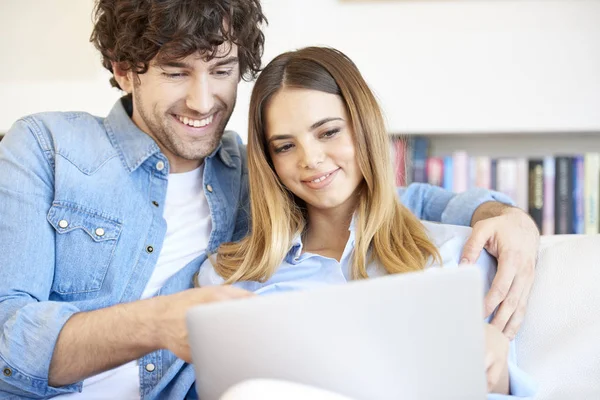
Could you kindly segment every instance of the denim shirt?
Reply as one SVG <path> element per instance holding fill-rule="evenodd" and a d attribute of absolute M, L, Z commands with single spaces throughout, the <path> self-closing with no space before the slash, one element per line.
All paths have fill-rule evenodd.
<path fill-rule="evenodd" d="M 343 284 L 351 280 L 350 269 L 355 242 L 354 219 L 349 229 L 349 238 L 339 262 L 335 259 L 303 251 L 303 245 L 300 235 L 296 236 L 283 262 L 271 278 L 265 282 L 251 281 L 235 282 L 234 286 L 262 295 L 313 289 L 321 286 Z M 458 268 L 461 251 L 472 229 L 466 227 L 423 222 L 429 238 L 439 251 L 441 264 L 432 264 L 431 259 L 426 272 L 432 271 L 439 267 L 448 268 Z M 531 377 L 517 366 L 516 353 L 516 344 L 513 340 L 510 344 L 508 362 L 511 395 L 491 394 L 487 396 L 487 400 L 522 399 L 534 398 L 537 388 Z M 482 274 L 484 291 L 488 292 L 496 272 L 496 260 L 483 249 L 476 263 Z M 224 280 L 214 269 L 208 258 L 203 264 L 197 279 L 200 287 L 223 284 Z M 367 267 L 368 277 L 373 278 L 387 275 L 387 271 L 378 262 L 371 262 Z M 489 316 L 486 321 L 491 321 Z"/>
<path fill-rule="evenodd" d="M 81 391 L 82 382 L 58 388 L 48 386 L 49 366 L 57 338 L 66 321 L 75 313 L 94 310 L 139 299 L 154 269 L 166 233 L 166 223 L 162 215 L 170 165 L 155 142 L 131 121 L 131 101 L 119 99 L 106 119 L 79 112 L 38 114 L 18 120 L 0 143 L 0 398 L 40 398 Z M 219 147 L 205 161 L 204 179 L 205 193 L 211 211 L 212 225 L 207 251 L 214 252 L 221 243 L 238 240 L 246 234 L 248 227 L 248 188 L 245 147 L 234 132 L 226 132 Z M 511 201 L 498 194 L 480 190 L 454 195 L 431 185 L 415 184 L 399 191 L 402 199 L 419 218 L 468 225 L 473 212 L 481 203 L 492 200 Z M 141 395 L 142 399 L 193 397 L 194 368 L 167 351 L 161 349 L 139 359 Z M 205 260 L 207 255 L 200 255 L 166 282 L 159 295 L 176 293 L 192 287 L 193 276 Z M 143 367 L 151 363 L 156 367 L 151 373 Z"/>
<path fill-rule="evenodd" d="M 45 113 L 27 117 L 17 122 L 2 141 L 0 148 L 0 351 L 0 399 L 9 394 L 36 397 L 43 397 L 82 390 L 82 382 L 59 388 L 48 387 L 48 371 L 55 343 L 64 324 L 74 313 L 93 310 L 139 299 L 154 269 L 166 231 L 166 223 L 162 216 L 170 165 L 154 141 L 134 125 L 120 100 L 105 120 L 83 113 Z M 236 133 L 226 132 L 217 151 L 205 159 L 204 185 L 213 223 L 207 250 L 214 250 L 223 242 L 238 239 L 247 231 L 247 177 L 245 148 Z M 193 384 L 194 372 L 169 351 L 163 350 L 148 354 L 139 360 L 142 398 L 183 398 Z M 165 295 L 192 288 L 192 278 L 205 258 L 199 257 L 166 282 L 159 294 Z M 150 363 L 156 366 L 151 373 L 143 367 Z"/>

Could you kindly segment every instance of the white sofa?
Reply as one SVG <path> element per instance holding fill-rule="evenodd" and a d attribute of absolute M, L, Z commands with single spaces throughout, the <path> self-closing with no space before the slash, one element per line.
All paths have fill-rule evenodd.
<path fill-rule="evenodd" d="M 530 299 L 527 316 L 517 337 L 518 364 L 538 382 L 539 388 L 536 399 L 547 400 L 579 399 L 584 400 L 600 399 L 600 235 L 559 235 L 542 237 L 539 257 L 536 269 L 536 278 Z"/>
<path fill-rule="evenodd" d="M 529 302 L 528 314 L 517 337 L 518 364 L 533 377 L 539 386 L 536 400 L 600 400 L 600 287 L 600 235 L 558 235 L 542 237 L 539 257 L 536 269 L 536 278 Z M 223 396 L 221 400 L 246 400 L 250 399 L 273 400 L 279 399 L 296 400 L 306 399 L 317 400 L 350 400 L 343 396 L 307 386 L 278 381 L 256 380 L 241 383 L 235 386 Z"/>

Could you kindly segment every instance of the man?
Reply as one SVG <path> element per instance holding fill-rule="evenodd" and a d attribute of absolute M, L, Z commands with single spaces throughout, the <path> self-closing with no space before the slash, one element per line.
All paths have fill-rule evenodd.
<path fill-rule="evenodd" d="M 247 183 L 244 147 L 236 134 L 224 130 L 234 107 L 240 77 L 251 79 L 259 72 L 264 39 L 260 29 L 265 20 L 258 0 L 181 1 L 99 0 L 92 40 L 103 56 L 103 65 L 113 73 L 112 84 L 127 93 L 104 119 L 81 113 L 45 113 L 26 117 L 16 122 L 0 145 L 0 203 L 2 207 L 0 231 L 0 394 L 31 398 L 49 397 L 174 399 L 194 396 L 192 370 L 184 320 L 185 311 L 193 305 L 248 296 L 246 292 L 227 286 L 193 289 L 192 278 L 207 255 L 222 243 L 242 238 L 247 229 Z M 496 323 L 516 331 L 522 318 L 531 283 L 537 245 L 536 227 L 523 212 L 496 202 L 502 196 L 481 190 L 455 195 L 427 185 L 412 185 L 403 192 L 402 200 L 421 218 L 476 226 L 465 252 L 465 260 L 474 260 L 484 246 L 501 260 L 496 287 L 487 304 L 493 309 L 501 302 Z"/>

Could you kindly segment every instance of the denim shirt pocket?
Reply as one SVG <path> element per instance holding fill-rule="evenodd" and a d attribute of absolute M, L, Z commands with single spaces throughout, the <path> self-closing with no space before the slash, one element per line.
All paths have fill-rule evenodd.
<path fill-rule="evenodd" d="M 55 261 L 55 272 L 52 291 L 60 295 L 87 294 L 100 290 L 113 256 L 122 225 L 119 221 L 96 212 L 73 205 L 54 202 L 48 213 L 47 219 L 56 231 Z"/>

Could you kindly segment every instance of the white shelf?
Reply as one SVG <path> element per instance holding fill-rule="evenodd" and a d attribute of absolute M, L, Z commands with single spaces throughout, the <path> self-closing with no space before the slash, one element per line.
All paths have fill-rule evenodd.
<path fill-rule="evenodd" d="M 586 152 L 600 152 L 600 132 L 578 132 L 574 133 L 556 132 L 540 133 L 520 133 L 486 134 L 477 133 L 417 135 L 430 138 L 430 156 L 441 156 L 450 155 L 453 151 L 464 150 L 471 155 L 485 155 L 496 158 L 501 157 L 541 157 L 549 155 L 569 155 L 582 154 Z"/>

